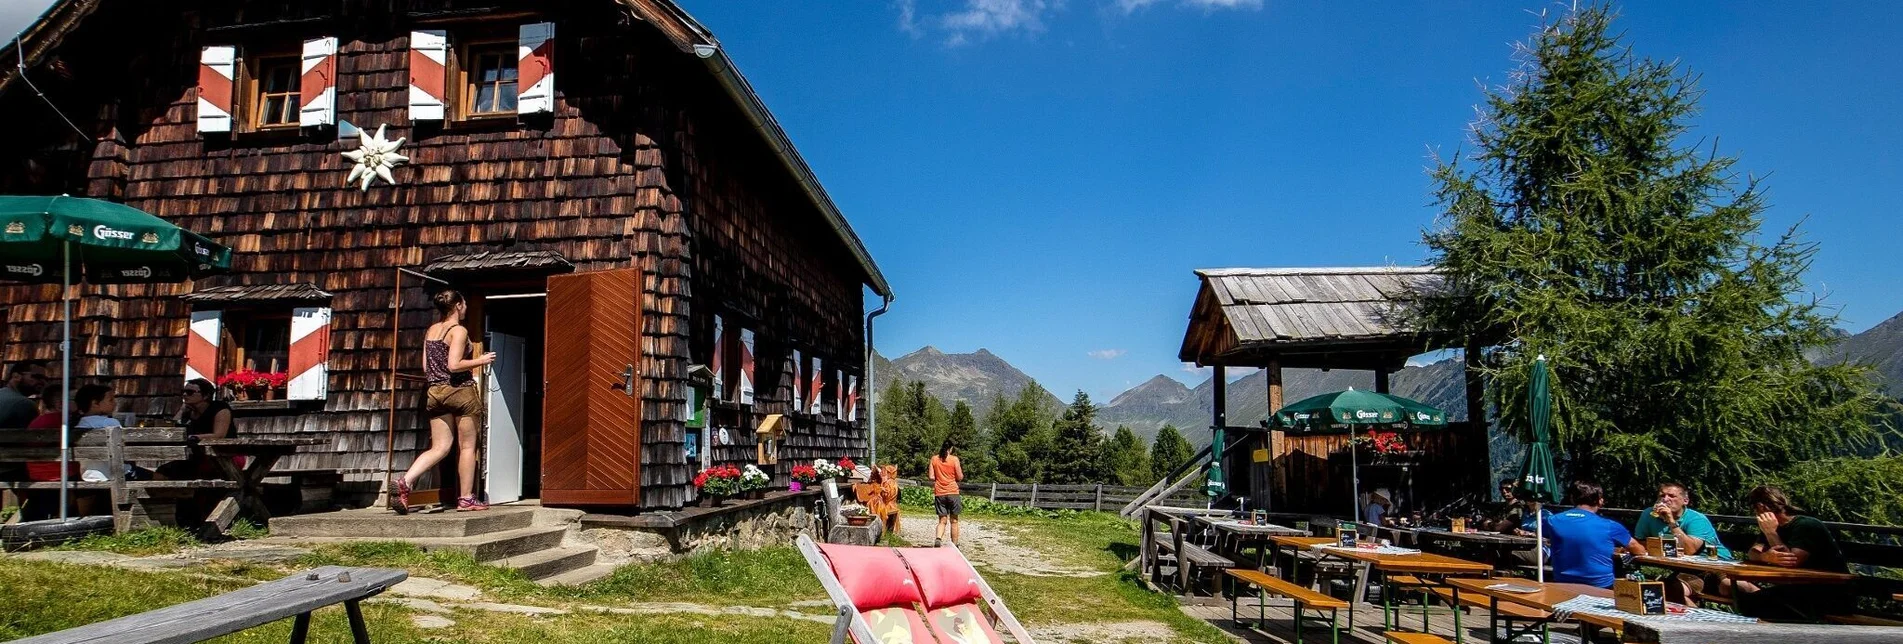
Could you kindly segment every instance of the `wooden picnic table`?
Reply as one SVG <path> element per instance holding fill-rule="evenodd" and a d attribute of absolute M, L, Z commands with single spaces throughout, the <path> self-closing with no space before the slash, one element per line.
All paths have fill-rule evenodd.
<path fill-rule="evenodd" d="M 1456 532 L 1435 528 L 1424 528 L 1414 530 L 1416 538 L 1441 541 L 1452 541 L 1500 547 L 1521 548 L 1529 548 L 1537 544 L 1537 539 L 1530 536 L 1522 536 L 1489 531 L 1478 531 Z"/>
<path fill-rule="evenodd" d="M 320 444 L 321 438 L 278 438 L 232 437 L 220 439 L 198 439 L 196 443 L 211 453 L 213 459 L 230 479 L 239 483 L 236 499 L 240 507 L 259 521 L 268 520 L 270 515 L 263 498 L 263 481 L 279 459 L 296 451 L 298 447 Z M 245 456 L 248 462 L 241 468 L 232 460 L 231 456 Z"/>
<path fill-rule="evenodd" d="M 1309 534 L 1305 531 L 1273 524 L 1251 524 L 1238 519 L 1206 515 L 1197 515 L 1192 518 L 1195 522 L 1215 531 L 1218 536 L 1216 552 L 1232 555 L 1231 560 L 1241 556 L 1245 542 L 1261 542 L 1264 546 L 1258 558 L 1258 570 L 1266 571 L 1269 558 L 1267 554 L 1272 548 L 1268 546 L 1268 538 L 1277 535 L 1295 536 Z"/>
<path fill-rule="evenodd" d="M 1700 557 L 1659 557 L 1650 555 L 1635 557 L 1641 563 L 1684 571 L 1719 574 L 1739 580 L 1785 584 L 1833 585 L 1851 583 L 1856 577 L 1851 574 L 1795 568 L 1789 568 L 1741 562 L 1728 562 Z"/>
<path fill-rule="evenodd" d="M 1445 581 L 1454 591 L 1457 603 L 1460 592 L 1479 595 L 1489 599 L 1490 621 L 1497 621 L 1498 607 L 1501 602 L 1532 608 L 1551 615 L 1555 606 L 1583 595 L 1608 598 L 1613 597 L 1611 590 L 1580 584 L 1549 582 L 1542 583 L 1523 579 L 1452 578 Z M 1571 620 L 1594 627 L 1617 630 L 1623 627 L 1623 619 L 1594 614 L 1574 613 Z M 1508 585 L 1539 588 L 1536 592 L 1518 593 L 1492 587 L 1498 585 Z M 1490 623 L 1489 634 L 1497 633 L 1497 623 Z"/>
<path fill-rule="evenodd" d="M 408 578 L 407 570 L 326 566 L 269 582 L 208 598 L 15 641 L 11 644 L 146 644 L 198 642 L 295 616 L 290 639 L 291 644 L 303 644 L 309 628 L 311 611 L 327 606 L 344 603 L 355 644 L 367 644 L 371 641 L 358 602 L 378 594 Z"/>

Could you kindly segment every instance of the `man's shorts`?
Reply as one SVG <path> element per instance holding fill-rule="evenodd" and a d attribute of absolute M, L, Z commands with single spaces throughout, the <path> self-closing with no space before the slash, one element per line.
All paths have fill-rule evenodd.
<path fill-rule="evenodd" d="M 937 516 L 957 518 L 962 512 L 962 496 L 955 494 L 934 496 L 934 505 Z"/>

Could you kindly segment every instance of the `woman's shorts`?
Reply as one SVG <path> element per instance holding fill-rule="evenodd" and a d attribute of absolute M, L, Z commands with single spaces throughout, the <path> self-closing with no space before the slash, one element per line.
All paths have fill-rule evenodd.
<path fill-rule="evenodd" d="M 433 418 L 445 415 L 467 416 L 472 417 L 478 415 L 482 408 L 479 388 L 474 385 L 454 386 L 443 384 L 429 385 L 427 393 L 426 416 Z"/>
<path fill-rule="evenodd" d="M 942 495 L 933 497 L 936 516 L 958 518 L 962 512 L 962 500 L 961 495 Z"/>

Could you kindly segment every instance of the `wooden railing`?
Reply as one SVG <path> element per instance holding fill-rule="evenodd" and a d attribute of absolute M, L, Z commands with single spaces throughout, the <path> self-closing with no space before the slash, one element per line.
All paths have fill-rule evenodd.
<path fill-rule="evenodd" d="M 1064 509 L 1106 511 L 1115 511 L 1136 499 L 1148 488 L 1102 484 L 1034 484 L 964 483 L 960 485 L 960 495 L 982 498 L 999 503 L 1044 509 Z M 1185 490 L 1159 499 L 1152 499 L 1151 503 L 1189 507 L 1205 507 L 1209 498 L 1194 490 Z M 901 485 L 929 487 L 928 483 L 901 479 Z"/>

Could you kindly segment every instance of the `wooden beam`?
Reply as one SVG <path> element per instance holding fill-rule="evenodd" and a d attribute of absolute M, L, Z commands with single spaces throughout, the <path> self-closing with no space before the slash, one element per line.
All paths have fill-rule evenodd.
<path fill-rule="evenodd" d="M 1390 393 L 1390 371 L 1385 368 L 1375 370 L 1374 384 L 1376 393 Z"/>

